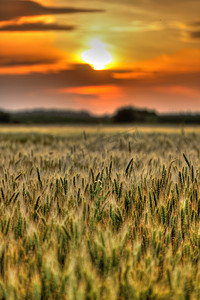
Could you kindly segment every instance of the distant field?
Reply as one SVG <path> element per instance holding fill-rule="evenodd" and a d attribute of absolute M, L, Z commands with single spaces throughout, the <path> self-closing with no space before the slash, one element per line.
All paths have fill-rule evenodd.
<path fill-rule="evenodd" d="M 119 133 L 124 133 L 128 131 L 151 132 L 163 132 L 168 133 L 170 132 L 175 133 L 173 132 L 179 133 L 183 131 L 190 133 L 196 132 L 194 133 L 200 133 L 200 126 L 196 125 L 197 126 L 184 126 L 178 125 L 180 126 L 166 125 L 161 126 L 153 125 L 126 125 L 122 126 L 114 125 L 107 126 L 101 125 L 88 125 L 83 124 L 83 125 L 78 124 L 77 126 L 73 125 L 51 125 L 47 125 L 41 126 L 43 125 L 26 125 L 28 126 L 20 125 L 10 125 L 8 126 L 0 125 L 0 133 L 41 133 L 61 135 L 64 134 L 75 134 L 82 133 L 84 130 L 90 133 L 97 133 L 101 132 L 110 134 L 114 132 Z"/>
<path fill-rule="evenodd" d="M 9 126 L 0 128 L 0 299 L 67 299 L 84 299 L 88 300 L 109 299 L 123 300 L 132 299 L 200 299 L 200 127 L 149 127 L 135 126 L 117 127 L 61 126 L 35 127 Z"/>

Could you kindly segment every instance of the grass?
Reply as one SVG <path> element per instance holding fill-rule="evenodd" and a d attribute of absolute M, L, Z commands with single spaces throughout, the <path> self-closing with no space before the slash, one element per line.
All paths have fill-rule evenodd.
<path fill-rule="evenodd" d="M 73 127 L 15 128 L 0 128 L 0 287 L 0 299 L 84 299 L 88 300 L 109 299 L 200 299 L 200 191 L 199 187 L 200 175 L 200 130 L 190 128 L 185 130 L 178 128 L 105 128 Z"/>

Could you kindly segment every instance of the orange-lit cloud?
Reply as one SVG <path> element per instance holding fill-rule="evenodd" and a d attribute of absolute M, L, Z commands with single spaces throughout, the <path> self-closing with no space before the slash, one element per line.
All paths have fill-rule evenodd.
<path fill-rule="evenodd" d="M 102 85 L 98 86 L 90 86 L 71 88 L 67 88 L 59 89 L 54 91 L 55 93 L 60 94 L 73 95 L 73 101 L 75 101 L 80 104 L 83 108 L 85 102 L 85 109 L 92 105 L 92 107 L 94 111 L 97 107 L 99 111 L 96 111 L 96 114 L 105 113 L 105 102 L 108 111 L 113 110 L 113 106 L 117 106 L 121 105 L 121 100 L 124 96 L 123 91 L 121 88 L 113 85 Z"/>
<path fill-rule="evenodd" d="M 48 15 L 44 15 L 46 16 L 39 16 L 25 17 L 21 17 L 17 19 L 13 20 L 1 21 L 0 24 L 0 28 L 1 28 L 8 25 L 19 25 L 29 23 L 45 23 L 50 24 L 48 23 L 53 23 L 57 20 L 56 19 L 54 16 Z"/>
<path fill-rule="evenodd" d="M 11 33 L 7 34 L 5 33 L 1 33 L 0 45 L 1 49 L 0 54 L 0 74 L 25 74 L 33 72 L 47 72 L 51 70 L 58 70 L 66 68 L 66 62 L 68 58 L 64 52 L 58 49 L 53 46 L 55 38 L 54 34 L 50 33 L 45 34 L 41 33 L 30 34 L 26 33 L 22 34 L 18 33 Z"/>
<path fill-rule="evenodd" d="M 154 73 L 160 72 L 169 73 L 177 73 L 182 72 L 186 73 L 191 72 L 196 72 L 200 71 L 200 49 L 192 48 L 190 49 L 183 49 L 174 53 L 170 54 L 164 54 L 162 55 L 149 60 L 142 61 L 129 63 L 130 64 L 123 64 L 124 68 L 130 69 L 140 70 L 140 72 L 145 74 L 149 77 L 149 72 Z M 130 77 L 134 76 L 134 73 L 130 73 Z M 122 75 L 121 79 L 122 77 L 123 79 L 123 73 Z M 120 77 L 119 74 L 118 77 Z"/>
<path fill-rule="evenodd" d="M 124 90 L 119 87 L 110 85 L 107 85 L 103 86 L 91 86 L 72 88 L 60 90 L 59 93 L 63 93 L 63 92 L 71 94 L 73 94 L 73 99 L 80 105 L 84 108 L 87 109 L 92 106 L 92 111 L 96 114 L 101 114 L 106 112 L 105 107 L 106 105 L 107 111 L 113 111 L 113 107 L 117 107 L 121 106 L 123 97 L 124 96 L 123 91 Z M 82 97 L 85 96 L 87 97 Z"/>
<path fill-rule="evenodd" d="M 158 70 L 164 70 L 167 72 L 174 72 L 172 73 L 181 72 L 192 72 L 199 71 L 200 69 L 200 64 L 199 66 L 200 60 L 200 49 L 184 49 L 182 50 L 170 55 L 165 54 L 160 57 L 160 58 L 153 60 L 149 67 L 153 70 L 157 71 Z M 140 66 L 146 68 L 147 68 L 147 66 L 145 62 Z"/>
<path fill-rule="evenodd" d="M 105 85 L 101 86 L 90 86 L 71 88 L 66 88 L 57 90 L 56 92 L 61 94 L 64 93 L 72 93 L 80 95 L 94 95 L 96 94 L 105 96 L 103 95 L 110 96 L 114 96 L 118 95 L 120 91 L 119 87 L 110 85 Z"/>
<path fill-rule="evenodd" d="M 164 86 L 154 87 L 155 91 L 157 91 L 161 92 L 165 94 L 176 95 L 185 96 L 183 97 L 187 96 L 191 98 L 198 99 L 199 101 L 200 97 L 200 90 L 198 89 L 184 86 L 180 86 L 176 85 L 175 86 L 171 85 L 172 86 Z"/>

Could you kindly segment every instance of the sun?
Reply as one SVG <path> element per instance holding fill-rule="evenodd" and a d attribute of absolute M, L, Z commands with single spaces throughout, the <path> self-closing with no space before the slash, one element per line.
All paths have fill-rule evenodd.
<path fill-rule="evenodd" d="M 93 67 L 93 69 L 97 70 L 101 70 L 105 69 L 107 64 L 108 64 L 112 61 L 112 57 L 110 53 L 105 50 L 106 46 L 102 42 L 97 39 L 93 39 L 91 43 L 92 48 L 82 53 L 81 58 L 82 56 L 83 61 L 87 63 Z"/>

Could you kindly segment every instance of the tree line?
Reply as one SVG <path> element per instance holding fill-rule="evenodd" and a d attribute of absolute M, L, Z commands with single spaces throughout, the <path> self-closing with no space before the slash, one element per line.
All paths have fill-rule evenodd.
<path fill-rule="evenodd" d="M 200 124 L 200 113 L 193 114 L 189 113 L 163 114 L 159 114 L 155 111 L 146 109 L 140 109 L 130 106 L 120 108 L 112 115 L 97 116 L 93 115 L 86 111 L 60 110 L 40 110 L 24 111 L 12 112 L 0 111 L 0 123 L 9 124 L 51 124 L 55 123 L 59 124 L 72 123 L 89 123 L 93 124 L 98 123 L 112 124 L 117 123 L 136 123 L 159 124 L 171 123 L 174 124 Z"/>

